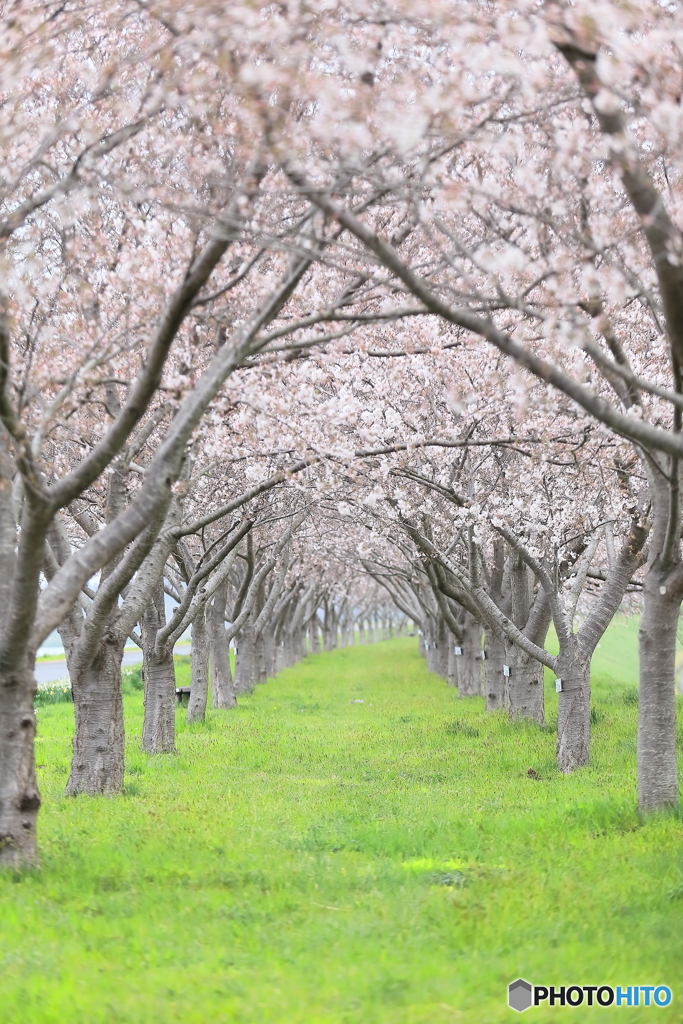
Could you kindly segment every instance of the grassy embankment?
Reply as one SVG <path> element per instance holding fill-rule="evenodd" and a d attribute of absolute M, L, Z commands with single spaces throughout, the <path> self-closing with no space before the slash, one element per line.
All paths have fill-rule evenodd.
<path fill-rule="evenodd" d="M 480 698 L 462 701 L 438 678 L 427 675 L 413 639 L 315 656 L 242 701 L 237 712 L 212 713 L 205 726 L 187 728 L 179 713 L 178 756 L 147 758 L 140 753 L 141 694 L 126 696 L 128 747 L 126 795 L 116 799 L 66 799 L 61 796 L 68 766 L 73 707 L 63 704 L 41 708 L 38 757 L 45 806 L 40 819 L 41 870 L 0 879 L 0 1022 L 16 1024 L 224 1024 L 485 1024 L 518 1019 L 506 1006 L 506 985 L 520 975 L 537 984 L 670 984 L 675 1002 L 668 1009 L 579 1009 L 572 1018 L 582 1021 L 680 1021 L 683 995 L 683 824 L 672 817 L 641 823 L 634 811 L 636 709 L 634 626 L 616 623 L 596 658 L 593 762 L 590 768 L 564 778 L 554 768 L 556 696 L 548 685 L 548 729 L 509 723 L 504 716 L 485 716 Z M 569 1008 L 530 1010 L 528 1020 L 553 1021 L 573 1016 Z"/>

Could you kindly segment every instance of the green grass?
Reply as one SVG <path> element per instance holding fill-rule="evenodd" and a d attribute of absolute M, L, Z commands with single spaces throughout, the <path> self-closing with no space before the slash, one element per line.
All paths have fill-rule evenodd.
<path fill-rule="evenodd" d="M 504 715 L 486 716 L 480 698 L 461 700 L 419 660 L 414 639 L 313 656 L 240 702 L 237 712 L 212 712 L 205 725 L 188 728 L 178 714 L 178 756 L 144 757 L 139 748 L 143 706 L 139 691 L 125 697 L 128 737 L 126 794 L 116 799 L 67 799 L 61 796 L 68 769 L 73 707 L 60 703 L 39 709 L 38 763 L 44 806 L 40 819 L 41 869 L 0 878 L 0 1022 L 15 1024 L 414 1024 L 490 1024 L 518 1019 L 506 1006 L 506 985 L 520 975 L 537 984 L 669 984 L 675 1001 L 666 1009 L 539 1009 L 528 1012 L 531 1021 L 679 1021 L 683 953 L 683 824 L 672 816 L 641 822 L 634 811 L 636 706 L 632 679 L 595 678 L 593 765 L 571 776 L 559 776 L 554 766 L 556 696 L 548 685 L 548 728 L 509 723 Z"/>

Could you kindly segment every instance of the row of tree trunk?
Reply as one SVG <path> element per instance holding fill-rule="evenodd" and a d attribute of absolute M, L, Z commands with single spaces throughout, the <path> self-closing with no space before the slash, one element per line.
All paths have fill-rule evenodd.
<path fill-rule="evenodd" d="M 321 619 L 307 602 L 288 601 L 275 615 L 263 615 L 268 609 L 255 604 L 235 637 L 235 666 L 231 666 L 231 631 L 226 621 L 227 583 L 218 588 L 211 603 L 201 608 L 192 621 L 191 686 L 187 711 L 187 723 L 204 722 L 210 689 L 213 709 L 235 709 L 239 697 L 302 660 L 306 654 L 348 646 L 375 642 L 405 631 L 405 623 L 396 626 L 392 618 L 374 613 L 339 623 L 339 616 L 329 610 Z M 125 744 L 121 682 L 125 637 L 111 631 L 83 672 L 76 665 L 71 677 L 75 714 L 75 730 L 72 762 L 66 794 L 117 794 L 124 788 Z M 150 754 L 167 754 L 175 752 L 176 694 L 175 662 L 172 648 L 157 642 L 166 624 L 163 580 L 158 581 L 141 618 L 141 639 L 144 687 L 143 749 Z"/>
<path fill-rule="evenodd" d="M 485 634 L 483 627 L 473 616 L 468 615 L 459 639 L 451 634 L 443 618 L 438 617 L 436 636 L 420 634 L 420 650 L 426 660 L 429 670 L 445 678 L 449 686 L 457 688 L 459 697 L 481 696 L 485 698 L 487 711 L 507 711 L 511 718 L 526 718 L 541 725 L 545 723 L 543 676 L 543 666 L 523 651 L 492 633 Z"/>

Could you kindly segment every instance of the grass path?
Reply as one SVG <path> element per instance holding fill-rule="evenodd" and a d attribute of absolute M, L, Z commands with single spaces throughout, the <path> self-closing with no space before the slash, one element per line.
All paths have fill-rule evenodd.
<path fill-rule="evenodd" d="M 66 799 L 61 796 L 68 767 L 73 708 L 60 704 L 39 709 L 38 762 L 45 805 L 41 817 L 41 870 L 0 879 L 0 1023 L 5 1024 L 485 1024 L 520 1019 L 506 1007 L 506 985 L 520 975 L 537 984 L 669 984 L 675 1000 L 667 1009 L 530 1010 L 529 1021 L 681 1021 L 683 992 L 683 824 L 669 817 L 642 825 L 634 814 L 636 705 L 631 681 L 596 680 L 593 766 L 567 778 L 554 771 L 555 696 L 548 686 L 548 729 L 509 723 L 504 716 L 485 716 L 481 699 L 462 700 L 425 669 L 412 639 L 311 657 L 244 700 L 236 712 L 213 712 L 205 726 L 187 728 L 179 714 L 178 756 L 147 758 L 140 753 L 141 695 L 126 696 L 128 743 L 126 795 L 116 799 Z"/>

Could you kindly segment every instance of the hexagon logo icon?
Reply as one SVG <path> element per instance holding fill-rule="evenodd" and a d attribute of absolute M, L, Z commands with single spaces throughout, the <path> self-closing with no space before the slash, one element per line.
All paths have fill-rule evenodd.
<path fill-rule="evenodd" d="M 524 1011 L 532 1006 L 532 985 L 523 979 L 520 978 L 509 984 L 508 993 L 508 1001 L 510 1008 L 514 1009 L 519 1012 Z"/>

